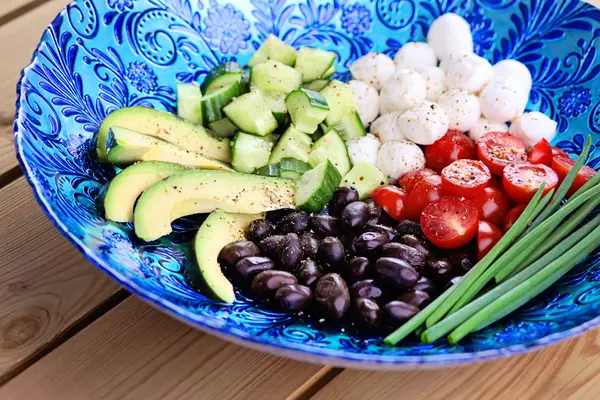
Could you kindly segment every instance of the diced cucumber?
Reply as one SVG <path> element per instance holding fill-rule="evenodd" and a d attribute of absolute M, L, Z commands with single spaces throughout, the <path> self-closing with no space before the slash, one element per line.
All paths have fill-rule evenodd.
<path fill-rule="evenodd" d="M 361 200 L 367 199 L 375 189 L 386 184 L 387 180 L 384 174 L 374 166 L 366 162 L 359 162 L 342 178 L 341 186 L 348 186 L 352 187 L 358 191 Z"/>
<path fill-rule="evenodd" d="M 366 135 L 366 131 L 357 111 L 353 114 L 349 115 L 334 123 L 329 128 L 335 129 L 342 137 L 346 142 L 352 139 L 361 137 Z"/>
<path fill-rule="evenodd" d="M 203 120 L 202 117 L 202 93 L 200 87 L 196 84 L 193 83 L 189 84 L 177 84 L 177 115 L 182 118 L 187 120 L 195 124 L 202 125 Z"/>
<path fill-rule="evenodd" d="M 250 92 L 235 99 L 222 110 L 236 127 L 237 126 L 241 131 L 261 136 L 264 136 L 274 131 L 277 127 L 277 123 L 266 102 L 263 96 L 256 92 Z"/>
<path fill-rule="evenodd" d="M 234 135 L 238 128 L 229 120 L 226 116 L 225 118 L 208 124 L 208 128 L 218 137 L 230 137 Z"/>
<path fill-rule="evenodd" d="M 223 112 L 223 108 L 231 102 L 233 98 L 240 95 L 240 86 L 238 82 L 234 82 L 227 86 L 222 87 L 205 94 L 202 99 L 202 112 L 203 124 L 208 125 L 224 118 Z"/>
<path fill-rule="evenodd" d="M 258 168 L 267 165 L 274 144 L 268 139 L 248 134 L 241 132 L 237 132 L 232 143 L 232 166 L 236 171 L 244 173 L 252 173 Z"/>
<path fill-rule="evenodd" d="M 240 85 L 241 95 L 250 91 L 251 69 L 250 68 L 243 68 L 240 83 Z"/>
<path fill-rule="evenodd" d="M 251 79 L 251 84 L 257 86 L 260 90 L 268 92 L 274 92 L 287 93 L 300 87 L 302 83 L 302 74 L 297 70 L 278 61 L 271 60 L 257 65 L 252 68 Z"/>
<path fill-rule="evenodd" d="M 338 170 L 329 160 L 325 160 L 315 168 L 305 173 L 296 183 L 296 207 L 301 210 L 308 212 L 318 212 L 322 210 L 333 197 L 334 193 L 341 181 L 341 176 Z"/>
<path fill-rule="evenodd" d="M 285 102 L 286 97 L 284 93 L 276 92 L 264 92 L 259 89 L 254 89 L 259 91 L 264 98 L 267 103 L 270 110 L 277 121 L 279 127 L 286 127 L 289 121 L 288 117 L 288 113 Z"/>
<path fill-rule="evenodd" d="M 273 150 L 269 163 L 272 164 L 279 163 L 284 157 L 295 158 L 304 162 L 309 162 L 309 155 L 312 143 L 311 137 L 298 130 L 292 125 L 290 125 L 278 142 Z"/>
<path fill-rule="evenodd" d="M 323 74 L 322 79 L 327 79 L 331 77 L 331 76 L 337 72 L 337 69 L 333 65 Z"/>
<path fill-rule="evenodd" d="M 310 165 L 300 160 L 293 158 L 282 158 L 280 162 L 280 176 L 284 178 L 293 179 L 297 179 L 312 168 Z"/>
<path fill-rule="evenodd" d="M 307 47 L 302 47 L 298 52 L 295 66 L 294 68 L 302 73 L 303 81 L 305 83 L 320 79 L 331 67 L 337 56 L 337 54 L 333 52 Z"/>
<path fill-rule="evenodd" d="M 342 176 L 348 173 L 351 167 L 351 163 L 349 157 L 346 146 L 343 140 L 335 130 L 331 130 L 314 143 L 312 151 L 309 158 L 309 162 L 314 168 L 326 160 L 330 160 L 339 171 Z"/>
<path fill-rule="evenodd" d="M 279 177 L 280 175 L 280 164 L 276 163 L 278 164 L 269 164 L 257 169 L 254 174 L 265 176 Z"/>
<path fill-rule="evenodd" d="M 267 38 L 249 61 L 248 66 L 252 67 L 261 63 L 263 63 L 269 60 L 275 60 L 293 67 L 296 61 L 297 54 L 296 50 L 289 45 L 285 43 L 280 39 L 273 35 L 269 35 Z"/>
<path fill-rule="evenodd" d="M 352 115 L 357 110 L 353 95 L 350 86 L 337 80 L 332 80 L 320 93 L 327 99 L 330 110 L 329 114 L 327 116 L 326 121 L 327 125 L 331 125 L 347 116 Z"/>
<path fill-rule="evenodd" d="M 327 100 L 320 93 L 301 88 L 289 93 L 285 100 L 285 104 L 290 114 L 291 119 L 296 128 L 306 133 L 311 134 L 315 132 L 319 124 L 324 121 L 329 111 Z"/>
<path fill-rule="evenodd" d="M 227 62 L 212 69 L 207 75 L 201 86 L 203 93 L 208 93 L 223 87 L 228 86 L 235 82 L 240 83 L 242 76 L 242 67 L 236 62 Z"/>
<path fill-rule="evenodd" d="M 321 80 L 317 80 L 307 83 L 303 84 L 302 87 L 307 89 L 310 90 L 320 92 L 323 88 L 327 86 L 329 82 L 329 80 L 325 79 L 319 79 Z"/>

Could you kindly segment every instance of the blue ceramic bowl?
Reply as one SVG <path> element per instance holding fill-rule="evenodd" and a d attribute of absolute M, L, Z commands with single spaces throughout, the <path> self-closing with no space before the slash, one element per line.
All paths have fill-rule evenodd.
<path fill-rule="evenodd" d="M 97 162 L 94 149 L 94 134 L 104 117 L 118 108 L 139 105 L 174 111 L 176 83 L 200 80 L 214 66 L 230 59 L 245 63 L 268 34 L 273 33 L 295 46 L 307 45 L 329 49 L 339 53 L 338 78 L 348 79 L 346 65 L 367 52 L 378 51 L 393 55 L 404 42 L 424 39 L 429 24 L 443 12 L 459 12 L 472 26 L 476 52 L 493 62 L 510 57 L 524 62 L 532 72 L 534 84 L 529 109 L 543 111 L 558 122 L 560 132 L 554 143 L 573 155 L 580 152 L 586 134 L 592 133 L 594 142 L 588 164 L 596 169 L 600 164 L 600 60 L 594 47 L 600 35 L 600 11 L 580 1 L 515 0 L 305 0 L 253 0 L 249 1 L 203 0 L 77 0 L 66 8 L 49 26 L 18 87 L 18 108 L 15 129 L 17 151 L 23 168 L 42 207 L 58 228 L 89 260 L 131 292 L 190 325 L 244 345 L 300 359 L 365 368 L 409 368 L 484 360 L 523 352 L 578 334 L 600 323 L 600 255 L 599 250 L 548 291 L 517 312 L 454 347 L 442 340 L 430 345 L 409 341 L 397 347 L 385 347 L 379 339 L 357 337 L 334 327 L 310 323 L 293 316 L 268 311 L 262 304 L 240 297 L 233 306 L 216 302 L 191 289 L 181 275 L 190 240 L 199 223 L 191 219 L 176 222 L 174 234 L 158 242 L 145 243 L 136 238 L 131 227 L 105 221 L 100 199 L 105 185 L 115 173 Z"/>

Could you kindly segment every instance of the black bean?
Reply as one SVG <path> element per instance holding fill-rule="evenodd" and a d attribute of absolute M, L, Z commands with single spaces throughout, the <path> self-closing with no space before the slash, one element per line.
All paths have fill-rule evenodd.
<path fill-rule="evenodd" d="M 381 207 L 375 203 L 372 199 L 369 199 L 365 201 L 369 214 L 369 218 L 368 223 L 372 224 L 376 224 L 380 223 L 380 221 L 381 215 L 383 211 Z"/>
<path fill-rule="evenodd" d="M 298 235 L 294 233 L 288 233 L 278 245 L 275 261 L 278 266 L 288 271 L 292 271 L 300 262 L 302 258 L 302 247 Z"/>
<path fill-rule="evenodd" d="M 279 245 L 284 238 L 284 235 L 272 235 L 262 240 L 259 244 L 260 253 L 264 256 L 274 259 L 277 255 L 277 250 L 279 247 Z"/>
<path fill-rule="evenodd" d="M 376 285 L 372 279 L 368 279 L 364 280 L 358 281 L 351 285 L 349 289 L 351 294 L 352 298 L 359 298 L 359 297 L 371 299 L 375 301 L 380 301 L 383 297 L 384 294 L 381 288 Z"/>
<path fill-rule="evenodd" d="M 375 272 L 380 284 L 394 288 L 400 288 L 409 289 L 415 286 L 419 278 L 419 275 L 415 269 L 407 262 L 401 259 L 386 257 L 382 257 L 377 260 L 375 266 Z"/>
<path fill-rule="evenodd" d="M 342 271 L 342 276 L 348 284 L 352 284 L 360 280 L 366 279 L 369 273 L 369 267 L 370 261 L 365 257 L 356 257 L 349 261 Z"/>
<path fill-rule="evenodd" d="M 400 234 L 393 240 L 396 242 L 402 243 L 414 248 L 421 252 L 427 258 L 433 255 L 433 250 L 431 245 L 424 239 L 420 237 L 410 234 Z"/>
<path fill-rule="evenodd" d="M 417 307 L 421 309 L 425 307 L 430 302 L 431 298 L 428 293 L 420 290 L 413 290 L 404 293 L 396 299 Z"/>
<path fill-rule="evenodd" d="M 317 260 L 321 266 L 331 269 L 338 269 L 344 266 L 345 260 L 345 251 L 344 246 L 340 240 L 336 238 L 330 237 L 326 237 L 321 243 L 318 250 L 317 255 Z"/>
<path fill-rule="evenodd" d="M 364 298 L 358 298 L 353 301 L 354 318 L 355 322 L 360 326 L 364 328 L 375 328 L 379 326 L 381 322 L 381 311 L 379 305 L 374 301 L 370 299 Z"/>
<path fill-rule="evenodd" d="M 420 237 L 424 237 L 420 224 L 418 222 L 407 219 L 399 222 L 395 227 L 399 235 L 409 234 Z"/>
<path fill-rule="evenodd" d="M 316 215 L 311 217 L 310 222 L 310 227 L 317 236 L 324 237 L 329 237 L 327 236 L 338 237 L 340 234 L 340 226 L 339 219 L 337 218 L 326 215 Z"/>
<path fill-rule="evenodd" d="M 271 211 L 267 212 L 266 217 L 266 219 L 270 221 L 271 223 L 276 224 L 285 216 L 296 211 L 295 209 L 281 209 L 279 210 Z"/>
<path fill-rule="evenodd" d="M 346 206 L 342 212 L 341 219 L 342 225 L 346 228 L 357 232 L 361 230 L 369 221 L 369 209 L 366 203 L 357 201 Z"/>
<path fill-rule="evenodd" d="M 249 224 L 246 230 L 246 237 L 253 242 L 257 243 L 274 233 L 274 225 L 266 219 L 262 219 L 253 221 Z"/>
<path fill-rule="evenodd" d="M 317 281 L 321 275 L 321 271 L 316 262 L 311 259 L 305 259 L 300 262 L 300 265 L 296 268 L 295 273 L 299 283 L 306 286 L 312 287 Z"/>
<path fill-rule="evenodd" d="M 353 244 L 357 254 L 363 256 L 367 257 L 372 258 L 376 256 L 379 248 L 387 243 L 388 243 L 388 238 L 384 235 L 380 233 L 376 232 L 368 232 L 360 234 L 355 240 Z"/>
<path fill-rule="evenodd" d="M 394 300 L 386 304 L 383 308 L 386 319 L 389 325 L 393 327 L 398 327 L 402 325 L 416 315 L 420 310 L 415 306 L 398 300 Z"/>
<path fill-rule="evenodd" d="M 377 232 L 382 234 L 386 236 L 390 242 L 397 234 L 397 233 L 395 229 L 389 226 L 387 226 L 380 224 L 374 224 L 368 223 L 362 230 L 362 232 Z"/>
<path fill-rule="evenodd" d="M 300 237 L 300 241 L 302 248 L 304 258 L 316 258 L 318 249 L 320 242 L 318 238 L 313 234 L 309 232 L 304 232 Z"/>
<path fill-rule="evenodd" d="M 291 233 L 300 234 L 305 231 L 308 227 L 309 222 L 310 218 L 308 214 L 304 212 L 294 212 L 284 216 L 277 225 L 278 232 L 282 234 L 286 234 Z"/>
<path fill-rule="evenodd" d="M 460 272 L 458 273 L 466 273 L 475 265 L 477 261 L 476 257 L 476 253 L 471 246 L 465 246 L 458 249 L 451 250 L 446 253 L 447 257 L 452 263 Z"/>
<path fill-rule="evenodd" d="M 237 273 L 238 277 L 244 280 L 251 279 L 256 275 L 261 272 L 275 268 L 275 264 L 270 258 L 258 256 L 252 256 L 244 258 L 237 263 L 235 268 Z"/>
<path fill-rule="evenodd" d="M 444 284 L 448 283 L 451 279 L 457 275 L 455 269 L 453 265 L 448 259 L 441 257 L 433 257 L 428 260 L 424 269 L 423 274 L 434 281 Z"/>
<path fill-rule="evenodd" d="M 338 319 L 342 318 L 350 306 L 350 295 L 346 283 L 340 275 L 335 273 L 329 273 L 322 276 L 317 282 L 315 290 L 315 299 L 320 306 L 320 310 L 323 314 L 332 319 Z"/>
<path fill-rule="evenodd" d="M 392 217 L 384 210 L 382 208 L 382 210 L 378 219 L 378 224 L 391 227 L 396 225 L 397 221 Z"/>
<path fill-rule="evenodd" d="M 281 311 L 286 312 L 298 312 L 307 309 L 310 305 L 313 298 L 311 289 L 306 286 L 295 284 L 281 286 L 275 293 L 274 302 L 276 308 Z"/>
<path fill-rule="evenodd" d="M 346 234 L 341 237 L 341 241 L 344 246 L 347 256 L 352 257 L 356 255 L 356 250 L 354 246 L 355 235 L 351 234 Z"/>
<path fill-rule="evenodd" d="M 256 275 L 252 281 L 251 288 L 254 294 L 260 297 L 270 297 L 281 287 L 285 285 L 297 284 L 297 278 L 289 272 L 277 270 L 267 270 Z"/>
<path fill-rule="evenodd" d="M 438 287 L 431 280 L 424 276 L 422 276 L 417 282 L 417 283 L 413 288 L 413 290 L 417 290 L 425 292 L 431 297 L 436 297 L 439 291 Z"/>
<path fill-rule="evenodd" d="M 218 261 L 227 267 L 234 267 L 242 258 L 259 255 L 260 251 L 256 244 L 250 241 L 242 240 L 244 241 L 238 241 L 227 244 L 220 252 L 218 256 Z"/>
<path fill-rule="evenodd" d="M 328 207 L 328 211 L 331 216 L 340 216 L 342 211 L 347 205 L 351 203 L 359 200 L 359 194 L 357 190 L 351 187 L 340 187 L 334 192 L 333 199 L 329 202 Z"/>
<path fill-rule="evenodd" d="M 407 245 L 401 243 L 393 242 L 392 243 L 388 243 L 380 247 L 379 252 L 380 257 L 389 257 L 402 259 L 408 262 L 414 269 L 420 270 L 424 266 L 426 262 L 426 258 L 423 253 L 416 249 Z"/>

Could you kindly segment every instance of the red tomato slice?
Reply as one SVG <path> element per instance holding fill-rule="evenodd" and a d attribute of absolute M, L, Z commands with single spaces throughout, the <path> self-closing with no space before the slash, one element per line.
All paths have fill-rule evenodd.
<path fill-rule="evenodd" d="M 405 190 L 392 185 L 376 188 L 371 194 L 371 199 L 384 210 L 393 218 L 398 221 L 400 221 L 406 218 L 406 204 L 408 199 L 408 195 Z"/>
<path fill-rule="evenodd" d="M 444 169 L 441 174 L 442 180 L 442 186 L 444 190 L 453 195 L 458 196 L 462 196 L 470 198 L 481 194 L 485 188 L 489 185 L 492 176 L 490 171 L 481 161 L 463 159 L 455 161 Z"/>
<path fill-rule="evenodd" d="M 551 166 L 558 176 L 561 183 L 564 179 L 574 165 L 576 162 L 568 157 L 558 156 L 553 158 Z M 574 194 L 582 186 L 594 177 L 598 173 L 593 169 L 584 165 L 580 170 L 567 194 L 568 197 Z"/>
<path fill-rule="evenodd" d="M 553 146 L 551 148 L 553 157 L 559 156 L 563 156 L 569 158 L 569 157 L 568 153 L 557 147 Z"/>
<path fill-rule="evenodd" d="M 405 174 L 399 178 L 398 183 L 401 186 L 405 189 L 407 193 L 410 193 L 414 187 L 420 180 L 429 176 L 434 176 L 439 175 L 434 171 L 425 167 L 424 169 L 420 169 L 411 171 Z"/>
<path fill-rule="evenodd" d="M 417 183 L 409 195 L 406 207 L 406 217 L 410 219 L 418 221 L 424 208 L 430 203 L 442 197 L 445 193 L 442 188 L 442 181 L 440 176 L 437 175 L 424 178 Z"/>
<path fill-rule="evenodd" d="M 529 160 L 531 163 L 549 165 L 551 164 L 553 156 L 552 153 L 552 148 L 546 139 L 541 139 L 535 146 L 529 156 Z"/>
<path fill-rule="evenodd" d="M 460 159 L 476 159 L 477 155 L 477 148 L 470 138 L 460 131 L 450 130 L 440 139 L 431 145 L 426 146 L 424 154 L 426 159 L 427 167 L 435 171 L 439 172 L 444 168 L 453 162 Z"/>
<path fill-rule="evenodd" d="M 477 209 L 471 200 L 461 197 L 445 196 L 437 200 L 430 203 L 423 211 L 420 220 L 421 227 L 426 237 L 435 245 L 441 248 L 448 249 L 455 249 L 463 246 L 468 243 L 476 236 L 479 222 Z"/>
<path fill-rule="evenodd" d="M 478 260 L 481 260 L 498 242 L 503 236 L 503 232 L 493 224 L 485 221 L 480 221 L 478 225 L 477 242 L 477 252 Z"/>
<path fill-rule="evenodd" d="M 502 226 L 502 230 L 506 233 L 512 226 L 517 220 L 523 212 L 525 210 L 526 206 L 525 204 L 521 204 L 514 207 L 509 210 L 504 218 Z"/>
<path fill-rule="evenodd" d="M 472 199 L 478 210 L 480 220 L 489 222 L 497 226 L 501 225 L 510 208 L 510 204 L 507 198 L 498 188 L 492 187 L 486 187 L 480 195 L 476 196 Z"/>
<path fill-rule="evenodd" d="M 477 145 L 479 158 L 490 170 L 494 174 L 501 175 L 506 166 L 515 162 L 527 161 L 527 156 L 524 143 L 519 139 L 507 133 L 495 132 L 491 132 L 482 136 Z"/>
<path fill-rule="evenodd" d="M 529 202 L 543 183 L 546 183 L 544 194 L 547 193 L 558 185 L 559 179 L 556 173 L 548 166 L 541 164 L 534 164 L 527 162 L 521 162 L 509 165 L 504 169 L 503 178 L 503 185 L 510 199 L 517 203 L 525 204 Z"/>

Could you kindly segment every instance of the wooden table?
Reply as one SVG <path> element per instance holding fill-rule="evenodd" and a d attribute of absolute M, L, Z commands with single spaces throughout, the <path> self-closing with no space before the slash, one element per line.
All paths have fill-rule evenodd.
<path fill-rule="evenodd" d="M 308 364 L 275 357 L 230 344 L 192 329 L 155 310 L 119 287 L 95 268 L 58 233 L 36 203 L 15 159 L 11 126 L 14 113 L 15 87 L 21 68 L 27 64 L 43 30 L 68 0 L 0 0 L 0 101 L 0 399 L 176 399 L 183 398 L 206 399 L 280 399 L 284 398 L 351 399 L 421 398 L 434 399 L 560 399 L 571 398 L 591 399 L 600 397 L 600 339 L 595 331 L 534 353 L 499 361 L 459 368 L 429 371 L 396 373 L 365 372 Z"/>

